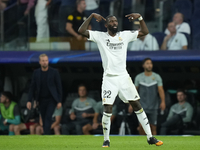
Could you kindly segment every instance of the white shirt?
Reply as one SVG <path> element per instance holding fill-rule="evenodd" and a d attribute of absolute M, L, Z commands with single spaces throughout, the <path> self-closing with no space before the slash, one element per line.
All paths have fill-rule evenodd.
<path fill-rule="evenodd" d="M 99 7 L 98 2 L 99 1 L 93 0 L 85 0 L 86 4 L 86 10 L 89 10 L 87 11 L 97 9 Z"/>
<path fill-rule="evenodd" d="M 188 45 L 187 40 L 184 34 L 179 33 L 175 33 L 177 34 L 175 35 L 168 40 L 167 45 L 167 49 L 170 50 L 182 50 L 183 45 L 184 46 L 187 46 Z"/>
<path fill-rule="evenodd" d="M 120 75 L 126 73 L 127 73 L 126 66 L 127 50 L 128 42 L 136 40 L 138 35 L 138 31 L 125 31 L 119 32 L 113 37 L 108 34 L 108 32 L 104 32 L 94 31 L 89 30 L 89 38 L 88 40 L 96 42 L 99 50 L 100 52 L 101 57 L 104 70 L 104 75 L 108 74 L 113 75 Z"/>
<path fill-rule="evenodd" d="M 185 22 L 181 23 L 183 24 L 177 25 L 176 26 L 176 31 L 179 32 L 183 32 L 189 34 L 191 34 L 191 30 L 189 24 Z M 169 31 L 166 27 L 165 34 L 167 34 L 167 35 L 171 33 Z"/>
<path fill-rule="evenodd" d="M 145 41 L 143 41 L 139 39 L 135 41 L 130 43 L 130 45 L 129 50 L 134 51 L 152 51 L 159 50 L 159 46 L 156 39 L 151 34 L 147 34 L 144 40 Z"/>

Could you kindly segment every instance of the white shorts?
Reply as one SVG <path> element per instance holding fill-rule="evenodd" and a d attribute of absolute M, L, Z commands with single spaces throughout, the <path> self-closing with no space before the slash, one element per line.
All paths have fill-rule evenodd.
<path fill-rule="evenodd" d="M 139 95 L 129 75 L 130 74 L 124 74 L 122 75 L 117 75 L 119 76 L 113 75 L 104 75 L 103 79 L 102 88 L 102 93 L 101 93 L 103 105 L 104 104 L 114 105 L 113 104 L 117 95 L 119 95 L 119 98 L 125 103 L 129 103 L 129 101 L 135 101 L 140 99 Z"/>

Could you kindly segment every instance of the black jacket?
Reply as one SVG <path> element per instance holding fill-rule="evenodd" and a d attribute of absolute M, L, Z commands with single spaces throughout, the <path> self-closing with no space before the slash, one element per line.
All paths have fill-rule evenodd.
<path fill-rule="evenodd" d="M 62 101 L 62 88 L 61 83 L 60 76 L 57 70 L 50 67 L 48 68 L 47 83 L 49 85 L 47 85 L 52 96 L 55 100 L 58 103 Z M 41 86 L 41 68 L 37 69 L 36 69 L 33 74 L 30 88 L 29 93 L 28 101 L 31 102 L 33 97 L 35 97 L 36 100 L 39 101 L 40 90 Z"/>

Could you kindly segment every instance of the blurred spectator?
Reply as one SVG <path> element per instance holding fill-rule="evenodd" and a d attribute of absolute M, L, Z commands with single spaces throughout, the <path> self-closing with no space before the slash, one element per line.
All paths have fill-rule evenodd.
<path fill-rule="evenodd" d="M 62 128 L 62 134 L 67 135 L 69 135 L 71 131 L 75 129 L 77 135 L 81 135 L 82 133 L 82 129 L 86 128 L 90 123 L 91 126 L 94 115 L 94 112 L 96 112 L 96 101 L 93 99 L 88 97 L 87 94 L 87 90 L 85 85 L 82 84 L 78 86 L 78 90 L 79 98 L 78 98 L 73 101 L 71 110 L 70 115 L 70 119 L 73 121 L 67 124 L 62 125 L 61 130 Z"/>
<path fill-rule="evenodd" d="M 48 42 L 49 40 L 49 32 L 48 15 L 48 7 L 50 4 L 52 0 L 38 0 L 36 6 L 35 11 L 35 15 L 37 27 L 37 35 L 36 42 Z"/>
<path fill-rule="evenodd" d="M 88 124 L 83 127 L 83 134 L 85 135 L 89 135 L 90 133 L 90 131 L 98 129 L 102 131 L 102 123 L 101 119 L 102 121 L 103 112 L 103 108 L 102 101 L 99 101 L 96 105 L 96 111 L 94 115 L 93 122 L 93 124 Z M 117 114 L 117 109 L 115 104 L 112 109 L 111 123 L 112 121 L 112 124 Z"/>
<path fill-rule="evenodd" d="M 191 33 L 191 30 L 189 24 L 186 22 L 182 22 L 184 21 L 184 17 L 182 13 L 176 13 L 175 15 L 174 13 L 173 20 L 174 24 L 175 22 L 177 32 L 183 32 L 189 34 Z M 168 28 L 165 30 L 165 34 L 168 34 L 166 35 L 170 34 L 170 32 Z"/>
<path fill-rule="evenodd" d="M 86 19 L 86 17 L 84 13 L 86 6 L 85 0 L 78 0 L 76 1 L 77 6 L 76 10 L 71 14 L 67 17 L 66 29 L 71 35 L 71 37 L 69 37 L 70 47 L 71 45 L 71 50 L 85 50 L 85 44 L 86 38 L 85 38 L 81 35 L 78 33 L 78 29 Z M 91 26 L 90 27 L 91 29 Z"/>
<path fill-rule="evenodd" d="M 9 1 L 10 0 L 0 0 L 0 10 L 4 10 L 6 8 Z"/>
<path fill-rule="evenodd" d="M 175 104 L 171 106 L 170 111 L 167 118 L 167 121 L 162 124 L 161 127 L 160 133 L 161 135 L 165 135 L 167 134 L 169 130 L 179 129 L 180 131 L 181 132 L 184 126 L 184 124 L 187 124 L 191 122 L 193 114 L 193 107 L 187 102 L 186 101 L 186 94 L 184 90 L 177 90 L 177 97 L 178 103 Z"/>
<path fill-rule="evenodd" d="M 4 131 L 5 130 L 9 131 L 9 135 L 14 135 L 14 126 L 20 124 L 20 114 L 18 106 L 13 100 L 12 102 L 12 94 L 10 92 L 6 91 L 4 92 L 2 92 L 1 95 L 0 112 L 0 131 Z"/>
<path fill-rule="evenodd" d="M 137 88 L 140 95 L 140 101 L 143 108 L 144 109 L 149 120 L 149 122 L 153 136 L 157 134 L 156 130 L 157 126 L 157 114 L 159 107 L 163 112 L 165 109 L 165 94 L 163 88 L 163 84 L 162 79 L 159 74 L 156 73 L 152 71 L 153 67 L 153 64 L 151 59 L 150 58 L 146 58 L 143 60 L 143 64 L 144 72 L 141 73 L 137 75 L 134 82 L 136 87 Z M 138 128 L 140 135 L 145 135 L 145 134 L 142 128 L 141 123 Z M 159 93 L 159 97 L 158 95 Z M 161 103 L 160 101 L 161 99 Z"/>
<path fill-rule="evenodd" d="M 169 34 L 166 36 L 165 37 L 162 44 L 161 49 L 164 50 L 186 50 L 188 45 L 187 39 L 186 39 L 185 35 L 181 33 L 177 33 L 176 29 L 175 24 L 174 22 L 170 22 L 168 25 L 168 29 L 170 33 L 171 34 Z"/>
<path fill-rule="evenodd" d="M 100 0 L 99 7 L 100 15 L 104 17 L 105 19 L 110 13 L 110 3 L 114 0 Z M 107 32 L 107 29 L 105 27 L 105 22 L 103 21 L 100 22 L 101 28 L 101 30 Z"/>
<path fill-rule="evenodd" d="M 33 21 L 33 9 L 35 0 L 18 0 L 18 17 L 19 33 L 18 46 L 21 48 L 26 48 L 27 44 L 26 45 L 27 39 L 27 34 L 28 18 L 28 14 L 30 18 L 30 21 Z M 30 24 L 31 26 L 31 23 Z"/>
<path fill-rule="evenodd" d="M 53 130 L 55 135 L 60 135 L 60 123 L 63 109 L 62 108 L 61 106 L 59 109 L 56 108 L 52 117 L 51 131 L 52 130 Z M 43 127 L 43 123 L 41 118 L 40 116 L 40 121 L 38 127 L 37 125 L 35 134 L 40 135 L 42 135 L 44 132 Z"/>
<path fill-rule="evenodd" d="M 97 14 L 101 13 L 99 11 L 99 0 L 85 0 L 86 4 L 85 14 L 88 18 L 92 13 L 97 13 Z M 101 30 L 100 28 L 100 24 L 96 21 L 97 20 L 93 18 L 91 21 L 91 24 L 92 30 L 97 30 L 97 31 Z"/>
<path fill-rule="evenodd" d="M 37 125 L 38 127 L 39 115 L 37 107 L 36 101 L 34 101 L 33 108 L 31 110 L 30 114 L 28 114 L 29 117 L 28 122 L 22 123 L 18 125 L 15 125 L 14 127 L 14 131 L 15 135 L 20 135 L 20 132 L 24 130 L 30 130 L 30 134 L 32 135 L 35 134 L 35 130 Z"/>
<path fill-rule="evenodd" d="M 29 92 L 29 95 L 27 104 L 27 108 L 30 110 L 32 105 L 31 102 L 33 97 L 35 96 L 35 98 L 39 103 L 39 110 L 42 118 L 44 131 L 44 134 L 48 135 L 51 134 L 51 119 L 57 105 L 57 109 L 58 109 L 63 106 L 62 105 L 61 100 L 62 102 L 62 89 L 60 77 L 59 73 L 57 70 L 50 67 L 49 66 L 48 56 L 45 54 L 41 54 L 39 57 L 39 62 L 41 66 L 41 67 L 35 70 L 32 77 L 32 80 Z"/>
<path fill-rule="evenodd" d="M 150 34 L 145 35 L 147 36 L 143 36 L 137 40 L 131 43 L 131 45 L 129 49 L 129 50 L 134 51 L 152 51 L 159 50 L 159 46 L 155 37 Z"/>
<path fill-rule="evenodd" d="M 66 35 L 67 31 L 66 33 L 66 21 L 68 20 L 66 20 L 69 15 L 75 10 L 76 6 L 76 0 L 61 0 L 61 5 L 59 11 L 59 29 L 62 35 Z"/>

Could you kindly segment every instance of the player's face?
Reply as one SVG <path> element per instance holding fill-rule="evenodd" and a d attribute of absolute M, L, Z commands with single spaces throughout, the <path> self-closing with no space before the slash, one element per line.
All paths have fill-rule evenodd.
<path fill-rule="evenodd" d="M 151 72 L 153 67 L 152 61 L 151 60 L 147 60 L 147 62 L 146 60 L 143 66 L 144 70 L 148 72 Z"/>
<path fill-rule="evenodd" d="M 177 99 L 180 103 L 181 102 L 185 101 L 186 97 L 184 93 L 182 92 L 178 92 L 177 95 Z"/>
<path fill-rule="evenodd" d="M 118 29 L 118 22 L 116 17 L 114 16 L 109 18 L 108 17 L 107 25 L 106 23 L 106 28 L 112 32 L 113 34 L 116 33 L 117 33 Z"/>
<path fill-rule="evenodd" d="M 4 104 L 4 102 L 5 104 L 7 99 L 6 96 L 2 95 L 1 95 L 0 100 L 0 102 Z"/>
<path fill-rule="evenodd" d="M 40 61 L 39 62 L 42 68 L 47 68 L 49 63 L 48 58 L 47 56 L 42 56 L 44 57 L 40 57 Z"/>
<path fill-rule="evenodd" d="M 168 24 L 168 29 L 170 32 L 171 33 L 175 33 L 176 32 L 176 28 L 175 23 L 172 22 Z"/>
<path fill-rule="evenodd" d="M 80 86 L 82 87 L 79 87 L 78 92 L 79 96 L 82 97 L 86 97 L 87 93 L 87 91 L 85 87 L 84 86 Z"/>

